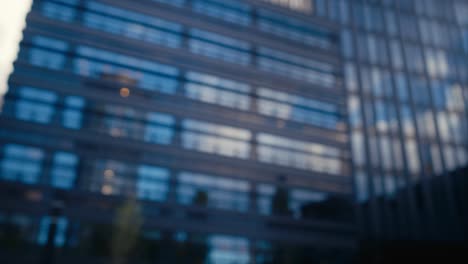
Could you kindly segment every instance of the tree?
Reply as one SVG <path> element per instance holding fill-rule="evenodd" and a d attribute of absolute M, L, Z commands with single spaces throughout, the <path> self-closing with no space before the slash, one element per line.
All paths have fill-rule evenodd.
<path fill-rule="evenodd" d="M 132 253 L 138 241 L 140 234 L 140 232 L 143 221 L 141 217 L 141 210 L 139 205 L 135 198 L 131 197 L 117 210 L 114 226 L 114 229 L 111 244 L 111 255 L 113 264 L 125 264 L 128 262 L 128 258 Z"/>

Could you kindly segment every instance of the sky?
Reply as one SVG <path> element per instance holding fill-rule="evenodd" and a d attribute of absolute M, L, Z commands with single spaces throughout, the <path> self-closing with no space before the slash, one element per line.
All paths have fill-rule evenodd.
<path fill-rule="evenodd" d="M 13 63 L 17 55 L 18 49 L 18 45 L 22 37 L 22 30 L 25 25 L 25 18 L 31 4 L 32 0 L 0 0 L 0 96 L 3 96 L 7 89 L 7 83 L 8 75 L 13 71 Z"/>

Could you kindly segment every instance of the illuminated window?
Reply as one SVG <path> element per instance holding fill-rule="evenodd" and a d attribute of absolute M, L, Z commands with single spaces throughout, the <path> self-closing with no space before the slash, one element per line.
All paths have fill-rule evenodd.
<path fill-rule="evenodd" d="M 339 121 L 338 111 L 335 105 L 328 103 L 288 93 L 285 93 L 265 88 L 259 88 L 257 91 L 258 98 L 257 103 L 257 111 L 264 115 L 271 116 L 283 119 L 293 120 L 299 122 L 333 129 L 337 129 Z"/>
<path fill-rule="evenodd" d="M 15 115 L 17 119 L 45 124 L 51 122 L 55 110 L 54 105 L 57 100 L 57 95 L 52 92 L 47 90 L 30 87 L 21 87 L 19 90 L 19 99 L 16 103 L 15 110 Z"/>
<path fill-rule="evenodd" d="M 69 189 L 73 187 L 75 181 L 76 175 L 76 169 L 78 162 L 78 158 L 75 154 L 66 152 L 55 152 L 53 159 L 53 167 L 51 171 L 51 185 L 57 188 Z"/>
<path fill-rule="evenodd" d="M 247 84 L 211 75 L 195 72 L 188 72 L 186 75 L 187 82 L 184 87 L 186 96 L 192 99 L 208 103 L 220 105 L 226 107 L 235 108 L 243 110 L 248 110 L 250 105 L 250 98 L 248 94 L 252 88 Z"/>
<path fill-rule="evenodd" d="M 14 181 L 18 181 L 30 184 L 38 183 L 41 177 L 42 165 L 45 155 L 42 149 L 26 146 L 14 144 L 8 144 L 3 147 L 3 159 L 0 163 L 1 178 L 5 180 Z"/>
<path fill-rule="evenodd" d="M 263 0 L 274 4 L 289 8 L 296 11 L 307 12 L 311 12 L 312 10 L 312 1 L 310 0 Z"/>
<path fill-rule="evenodd" d="M 185 131 L 182 134 L 182 144 L 184 148 L 231 157 L 245 159 L 249 158 L 250 144 L 249 142 L 252 136 L 250 131 L 243 129 L 222 125 L 200 121 L 189 119 L 184 120 L 182 125 Z"/>
<path fill-rule="evenodd" d="M 68 220 L 64 217 L 59 217 L 56 221 L 56 223 L 57 227 L 54 239 L 54 244 L 56 247 L 60 247 L 64 246 L 66 238 L 66 233 L 68 224 Z M 37 239 L 37 243 L 41 245 L 45 245 L 47 242 L 49 231 L 50 226 L 52 221 L 51 217 L 47 216 L 43 216 L 41 220 Z"/>
<path fill-rule="evenodd" d="M 282 137 L 264 133 L 257 133 L 257 140 L 258 144 L 257 147 L 258 159 L 260 162 L 274 164 L 282 166 L 292 167 L 303 170 L 316 171 L 321 173 L 338 174 L 344 173 L 342 172 L 343 165 L 340 158 L 342 156 L 342 152 L 338 149 L 333 147 L 329 147 L 322 144 L 309 142 Z"/>

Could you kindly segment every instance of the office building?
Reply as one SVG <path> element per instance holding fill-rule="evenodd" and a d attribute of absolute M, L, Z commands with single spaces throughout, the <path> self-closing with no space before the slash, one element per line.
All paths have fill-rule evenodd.
<path fill-rule="evenodd" d="M 123 202 L 129 197 L 138 198 L 143 221 L 138 240 L 139 258 L 148 261 L 186 262 L 187 255 L 193 262 L 234 263 L 350 263 L 360 239 L 374 241 L 412 240 L 455 241 L 466 240 L 466 168 L 468 158 L 468 2 L 460 0 L 227 0 L 34 0 L 0 118 L 0 171 L 2 200 L 0 218 L 2 224 L 15 232 L 3 236 L 2 241 L 18 241 L 18 248 L 31 247 L 32 256 L 44 255 L 42 247 L 53 239 L 58 258 L 92 261 L 109 256 L 109 249 L 103 246 L 116 237 L 110 227 Z M 52 219 L 56 220 L 54 238 L 50 237 Z"/>
<path fill-rule="evenodd" d="M 467 128 L 468 86 L 468 5 L 466 1 L 409 0 L 353 1 L 334 1 L 315 0 L 316 15 L 341 25 L 341 44 L 348 104 L 349 125 L 356 199 L 362 206 L 358 207 L 358 215 L 362 234 L 371 239 L 459 240 L 467 238 L 466 224 L 461 216 L 466 214 L 466 206 L 459 181 L 448 175 L 454 171 L 464 167 L 468 164 L 468 132 Z"/>
<path fill-rule="evenodd" d="M 110 229 L 127 196 L 137 198 L 142 218 L 125 219 L 142 226 L 138 239 L 138 253 L 133 261 L 177 263 L 310 263 L 316 261 L 331 263 L 346 263 L 356 246 L 356 232 L 351 202 L 353 198 L 351 153 L 349 148 L 346 101 L 340 45 L 341 25 L 320 16 L 315 2 L 304 0 L 261 1 L 207 0 L 35 0 L 27 19 L 27 24 L 0 118 L 0 173 L 3 202 L 0 211 L 0 220 L 14 232 L 6 232 L 2 239 L 8 245 L 17 240 L 16 249 L 28 247 L 28 256 L 11 249 L 15 263 L 39 258 L 51 244 L 56 248 L 56 257 L 64 261 L 92 262 L 112 255 L 116 234 Z"/>

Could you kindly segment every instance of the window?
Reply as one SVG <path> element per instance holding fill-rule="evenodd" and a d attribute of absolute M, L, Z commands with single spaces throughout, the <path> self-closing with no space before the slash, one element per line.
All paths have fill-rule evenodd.
<path fill-rule="evenodd" d="M 175 125 L 175 121 L 173 117 L 165 114 L 151 112 L 147 114 L 147 122 L 145 130 L 144 140 L 147 142 L 166 145 L 171 143 L 174 134 L 173 127 Z"/>
<path fill-rule="evenodd" d="M 303 218 L 308 217 L 303 214 L 303 210 L 305 206 L 315 203 L 323 202 L 328 196 L 324 193 L 303 189 L 292 189 L 289 193 L 289 203 L 288 205 L 293 214 L 293 217 L 298 218 Z"/>
<path fill-rule="evenodd" d="M 384 86 L 385 84 L 383 79 L 382 72 L 379 68 L 375 67 L 373 67 L 371 71 L 371 80 L 373 93 L 375 97 L 382 97 L 384 93 Z"/>
<path fill-rule="evenodd" d="M 214 33 L 198 29 L 191 29 L 189 33 L 190 37 L 189 44 L 189 50 L 193 53 L 225 61 L 230 63 L 234 63 L 242 65 L 246 65 L 250 64 L 251 58 L 250 52 L 251 46 L 248 42 L 240 40 Z"/>
<path fill-rule="evenodd" d="M 364 18 L 366 22 L 366 29 L 370 31 L 383 32 L 384 26 L 382 9 L 376 6 L 366 5 L 364 8 L 365 13 L 365 17 Z"/>
<path fill-rule="evenodd" d="M 396 88 L 398 97 L 400 102 L 407 102 L 409 98 L 408 91 L 407 81 L 406 77 L 403 73 L 399 72 L 397 72 L 395 76 Z"/>
<path fill-rule="evenodd" d="M 368 177 L 365 171 L 359 170 L 355 173 L 355 181 L 356 197 L 359 202 L 364 202 L 368 200 L 369 196 L 368 185 L 369 185 L 368 181 Z"/>
<path fill-rule="evenodd" d="M 355 166 L 364 166 L 366 162 L 366 157 L 365 144 L 363 135 L 361 131 L 353 131 L 351 140 L 352 144 L 352 154 L 353 162 Z"/>
<path fill-rule="evenodd" d="M 442 163 L 439 146 L 436 144 L 432 144 L 430 150 L 430 154 L 432 157 L 432 165 L 434 172 L 437 175 L 435 176 L 440 176 L 441 173 L 442 175 L 443 169 Z"/>
<path fill-rule="evenodd" d="M 248 182 L 244 180 L 231 179 L 223 177 L 190 172 L 181 172 L 177 178 L 177 195 L 179 203 L 189 205 L 191 204 L 201 206 L 205 206 L 218 209 L 230 210 L 244 212 L 248 211 L 249 207 L 250 186 Z M 206 196 L 206 200 L 201 196 Z"/>
<path fill-rule="evenodd" d="M 457 165 L 456 155 L 455 150 L 452 146 L 448 145 L 445 145 L 443 148 L 443 152 L 446 168 L 447 171 L 451 171 L 455 169 L 456 169 Z"/>
<path fill-rule="evenodd" d="M 65 55 L 54 52 L 36 48 L 32 48 L 30 51 L 30 63 L 35 66 L 48 68 L 54 70 L 59 70 L 63 69 L 65 61 Z"/>
<path fill-rule="evenodd" d="M 367 34 L 367 40 L 368 58 L 370 63 L 376 64 L 377 62 L 378 57 L 382 55 L 378 53 L 378 51 L 376 38 L 375 36 L 371 34 Z"/>
<path fill-rule="evenodd" d="M 401 142 L 399 139 L 395 138 L 394 137 L 392 145 L 393 153 L 393 157 L 395 169 L 399 170 L 403 170 L 403 155 Z"/>
<path fill-rule="evenodd" d="M 138 118 L 138 113 L 135 109 L 128 107 L 116 105 L 104 105 L 104 112 L 106 115 L 98 122 L 103 124 L 96 126 L 97 129 L 101 129 L 101 131 L 113 137 L 120 138 L 129 138 L 137 140 L 141 140 L 143 136 L 143 126 L 142 122 Z"/>
<path fill-rule="evenodd" d="M 165 199 L 167 186 L 166 179 L 169 172 L 164 168 L 156 167 L 144 164 L 131 164 L 113 160 L 105 160 L 97 159 L 94 164 L 90 164 L 91 174 L 86 175 L 87 179 L 84 183 L 88 184 L 84 187 L 91 191 L 100 193 L 104 195 L 112 195 L 135 196 L 140 199 L 157 200 Z"/>
<path fill-rule="evenodd" d="M 391 170 L 392 168 L 392 151 L 390 141 L 388 137 L 382 136 L 380 138 L 380 148 L 381 152 L 382 160 L 381 164 L 383 168 L 387 170 Z"/>
<path fill-rule="evenodd" d="M 401 108 L 401 119 L 403 131 L 407 136 L 412 136 L 415 134 L 414 119 L 413 121 L 412 109 L 407 105 L 401 105 L 400 110 Z"/>
<path fill-rule="evenodd" d="M 420 171 L 420 164 L 418 152 L 417 143 L 415 140 L 411 139 L 406 139 L 406 143 L 405 146 L 408 162 L 409 169 L 412 174 L 418 174 Z"/>
<path fill-rule="evenodd" d="M 344 24 L 348 24 L 350 20 L 350 13 L 349 15 L 350 6 L 349 2 L 346 0 L 339 0 L 338 4 L 339 4 L 340 13 L 336 12 L 337 19 L 340 19 L 343 25 Z M 331 12 L 334 10 L 330 10 Z"/>
<path fill-rule="evenodd" d="M 386 107 L 388 116 L 389 124 L 390 131 L 395 134 L 399 133 L 398 132 L 399 126 L 397 113 L 396 109 L 395 104 L 389 101 L 386 102 Z"/>
<path fill-rule="evenodd" d="M 463 91 L 461 85 L 457 83 L 449 83 L 449 84 L 445 86 L 445 95 L 447 107 L 449 110 L 462 112 L 464 111 L 465 105 L 463 99 Z"/>
<path fill-rule="evenodd" d="M 375 130 L 377 126 L 375 115 L 376 115 L 372 100 L 366 99 L 368 98 L 363 98 L 364 115 L 366 123 L 367 128 L 371 131 Z"/>
<path fill-rule="evenodd" d="M 66 22 L 70 22 L 74 20 L 76 16 L 76 7 L 72 7 L 70 6 L 52 2 L 48 1 L 44 1 L 42 5 L 42 15 L 49 18 Z M 77 3 L 73 3 L 74 6 Z"/>
<path fill-rule="evenodd" d="M 378 130 L 383 133 L 387 132 L 389 128 L 389 124 L 387 114 L 386 103 L 379 99 L 374 102 L 375 104 L 375 112 L 376 124 L 377 130 Z"/>
<path fill-rule="evenodd" d="M 234 0 L 194 0 L 192 3 L 192 7 L 195 12 L 199 13 L 219 19 L 229 22 L 245 26 L 251 24 L 251 18 L 250 14 L 251 8 L 250 6 L 244 3 Z"/>
<path fill-rule="evenodd" d="M 416 111 L 416 123 L 418 127 L 420 135 L 420 137 L 433 138 L 435 138 L 435 132 L 436 134 L 434 119 L 432 111 L 430 108 L 418 108 Z"/>
<path fill-rule="evenodd" d="M 467 166 L 466 165 L 468 161 L 468 152 L 465 148 L 461 147 L 460 146 L 457 150 L 458 164 L 459 167 Z"/>
<path fill-rule="evenodd" d="M 287 189 L 283 187 L 278 187 L 268 184 L 262 184 L 257 184 L 257 206 L 260 214 L 265 215 L 270 215 L 275 214 L 275 204 L 273 204 L 273 200 L 275 196 L 280 191 L 286 192 L 287 196 L 288 204 L 288 210 L 291 216 L 298 218 L 303 218 L 307 217 L 302 214 L 303 208 L 305 206 L 312 203 L 318 203 L 324 201 L 327 197 L 327 195 L 321 192 L 314 191 L 305 189 Z M 283 215 L 285 212 L 282 212 Z"/>
<path fill-rule="evenodd" d="M 352 14 L 353 12 L 354 21 L 355 25 L 360 28 L 365 28 L 365 19 L 364 6 L 362 3 L 358 2 L 357 3 L 352 5 L 353 7 Z"/>
<path fill-rule="evenodd" d="M 431 44 L 431 40 L 432 38 L 431 33 L 430 21 L 423 18 L 419 18 L 419 28 L 421 35 L 421 39 L 423 43 L 427 44 Z"/>
<path fill-rule="evenodd" d="M 3 147 L 3 159 L 0 164 L 2 171 L 2 178 L 11 181 L 18 181 L 30 184 L 34 184 L 40 181 L 42 170 L 42 163 L 45 157 L 44 151 L 38 148 L 14 144 L 8 144 Z"/>
<path fill-rule="evenodd" d="M 372 177 L 371 178 L 373 186 L 374 194 L 378 197 L 383 195 L 384 193 L 384 189 L 382 176 L 380 174 L 374 173 Z"/>
<path fill-rule="evenodd" d="M 437 122 L 440 138 L 445 142 L 449 142 L 453 139 L 452 138 L 450 134 L 450 129 L 448 121 L 448 116 L 446 112 L 440 111 L 436 113 Z"/>
<path fill-rule="evenodd" d="M 417 104 L 426 106 L 430 105 L 430 99 L 429 95 L 430 91 L 429 90 L 429 86 L 425 79 L 423 78 L 417 77 L 419 78 L 412 78 L 410 79 L 411 83 L 411 92 L 413 101 Z"/>
<path fill-rule="evenodd" d="M 152 61 L 137 58 L 87 46 L 80 46 L 76 49 L 79 57 L 74 60 L 74 65 L 75 73 L 83 76 L 95 78 L 104 78 L 108 75 L 117 76 L 113 79 L 119 80 L 118 75 L 127 79 L 135 80 L 140 88 L 147 90 L 171 94 L 175 93 L 178 83 L 177 78 L 180 72 L 177 68 Z"/>
<path fill-rule="evenodd" d="M 83 113 L 82 112 L 85 105 L 85 101 L 83 97 L 70 95 L 65 97 L 60 96 L 58 93 L 48 90 L 34 87 L 23 86 L 15 88 L 12 92 L 17 96 L 17 100 L 7 100 L 5 106 L 5 115 L 12 115 L 16 118 L 24 121 L 28 121 L 45 124 L 55 123 L 54 119 L 57 117 L 61 117 L 61 125 L 66 128 L 73 129 L 80 129 L 82 126 Z"/>
<path fill-rule="evenodd" d="M 167 4 L 175 6 L 180 7 L 184 6 L 186 4 L 186 0 L 151 0 L 155 2 Z"/>
<path fill-rule="evenodd" d="M 364 94 L 370 94 L 372 91 L 372 79 L 371 70 L 367 67 L 363 65 L 361 68 L 360 75 L 361 73 L 361 88 Z"/>
<path fill-rule="evenodd" d="M 459 0 L 454 2 L 455 8 L 454 8 L 456 16 L 456 19 L 459 25 L 468 25 L 468 18 L 466 15 L 468 12 L 468 3 L 467 3 L 464 1 Z"/>
<path fill-rule="evenodd" d="M 311 12 L 313 9 L 312 4 L 312 0 L 262 0 L 273 4 L 274 4 L 289 8 L 295 11 L 307 12 Z"/>
<path fill-rule="evenodd" d="M 131 189 L 127 189 L 124 187 L 129 187 L 133 185 L 133 181 L 124 176 L 130 172 L 130 167 L 124 163 L 111 160 L 98 160 L 94 165 L 94 172 L 91 176 L 90 187 L 89 185 L 90 190 L 106 195 L 110 195 L 129 194 L 133 193 Z"/>
<path fill-rule="evenodd" d="M 182 144 L 184 148 L 231 157 L 245 159 L 249 158 L 250 152 L 250 144 L 251 134 L 248 130 L 222 125 L 195 120 L 185 119 L 182 124 L 184 131 L 182 134 Z"/>
<path fill-rule="evenodd" d="M 86 11 L 83 16 L 83 22 L 85 26 L 117 35 L 144 41 L 149 43 L 153 43 L 174 48 L 180 47 L 182 40 L 181 32 L 182 32 L 182 25 L 154 17 L 110 6 L 95 2 L 87 2 L 87 7 L 89 11 Z"/>
<path fill-rule="evenodd" d="M 120 137 L 138 140 L 143 140 L 150 143 L 161 144 L 166 145 L 171 143 L 173 135 L 173 127 L 175 122 L 173 116 L 155 112 L 146 112 L 133 108 L 117 105 L 106 105 L 103 107 L 106 115 L 104 118 L 100 118 L 95 128 L 113 137 L 121 138 Z"/>
<path fill-rule="evenodd" d="M 280 75 L 287 78 L 291 78 L 327 87 L 332 87 L 333 89 L 336 82 L 336 78 L 334 75 L 334 66 L 328 63 L 322 62 L 312 59 L 303 57 L 264 47 L 258 47 L 258 54 L 257 67 L 262 70 Z"/>
<path fill-rule="evenodd" d="M 465 54 L 468 54 L 468 29 L 464 29 L 466 30 L 463 30 L 462 35 L 463 47 Z"/>
<path fill-rule="evenodd" d="M 407 65 L 410 71 L 417 72 L 423 72 L 424 68 L 424 62 L 421 51 L 421 48 L 415 45 L 410 44 L 406 44 L 404 45 L 405 51 L 406 65 Z M 444 65 L 447 65 L 446 61 Z"/>
<path fill-rule="evenodd" d="M 32 43 L 33 47 L 29 51 L 29 61 L 33 66 L 43 67 L 54 70 L 60 70 L 64 68 L 66 59 L 66 55 L 64 54 L 68 49 L 68 43 L 57 39 L 40 36 L 34 36 L 32 39 Z"/>
<path fill-rule="evenodd" d="M 348 105 L 349 121 L 352 127 L 354 128 L 358 128 L 362 126 L 362 125 L 361 102 L 359 97 L 354 95 L 351 95 L 348 99 Z"/>
<path fill-rule="evenodd" d="M 377 56 L 377 60 L 376 61 L 382 65 L 386 65 L 389 64 L 389 59 L 387 47 L 387 40 L 381 37 L 377 37 L 376 40 L 377 49 L 380 56 Z"/>
<path fill-rule="evenodd" d="M 466 126 L 466 119 L 461 116 L 464 116 L 457 113 L 453 113 L 453 112 L 449 114 L 448 115 L 448 121 L 449 127 L 451 131 L 452 140 L 453 142 L 461 145 L 465 143 L 466 143 L 466 135 L 468 135 L 468 132 Z"/>
<path fill-rule="evenodd" d="M 258 113 L 283 119 L 287 119 L 331 129 L 336 129 L 340 120 L 337 106 L 333 104 L 296 95 L 281 92 L 265 88 L 258 88 L 257 91 L 258 98 L 257 103 Z"/>
<path fill-rule="evenodd" d="M 391 98 L 389 97 L 393 97 L 393 85 L 391 80 L 391 76 L 392 76 L 389 71 L 389 70 L 384 69 L 383 71 L 382 69 L 382 78 L 381 80 L 385 96 Z"/>
<path fill-rule="evenodd" d="M 358 88 L 357 74 L 356 69 L 353 63 L 347 62 L 345 65 L 345 76 L 346 86 L 349 91 L 356 92 Z"/>
<path fill-rule="evenodd" d="M 354 53 L 353 46 L 354 48 L 352 36 L 351 32 L 347 29 L 346 30 L 342 30 L 341 35 L 341 47 L 343 56 L 349 59 L 350 58 L 352 58 Z"/>
<path fill-rule="evenodd" d="M 401 47 L 398 41 L 394 39 L 392 39 L 390 43 L 391 52 L 392 56 L 391 56 L 394 68 L 397 69 L 401 70 L 403 67 L 403 55 L 401 49 Z"/>
<path fill-rule="evenodd" d="M 53 92 L 47 90 L 31 87 L 19 87 L 19 97 L 16 102 L 15 111 L 15 115 L 17 119 L 45 124 L 50 123 L 52 120 L 55 111 L 54 106 L 57 100 L 57 95 Z"/>
<path fill-rule="evenodd" d="M 286 16 L 263 9 L 259 9 L 257 13 L 257 26 L 260 30 L 277 36 L 308 45 L 325 49 L 331 48 L 336 41 L 336 37 L 329 31 L 321 28 L 315 27 L 308 23 Z"/>
<path fill-rule="evenodd" d="M 166 200 L 168 192 L 169 176 L 169 171 L 164 168 L 147 165 L 139 165 L 137 169 L 137 179 L 136 188 L 137 198 L 142 199 L 156 201 L 162 201 Z"/>
<path fill-rule="evenodd" d="M 369 156 L 371 164 L 374 167 L 372 168 L 378 169 L 381 165 L 382 159 L 380 155 L 379 146 L 379 144 L 377 136 L 372 133 L 373 134 L 368 134 L 367 139 L 368 144 L 369 148 Z"/>
<path fill-rule="evenodd" d="M 260 214 L 265 215 L 271 215 L 272 213 L 272 200 L 274 193 L 275 195 L 276 188 L 275 186 L 267 184 L 258 184 L 256 189 L 257 195 L 257 207 L 259 211 Z"/>
<path fill-rule="evenodd" d="M 79 129 L 82 127 L 83 117 L 83 110 L 85 106 L 85 99 L 80 96 L 66 96 L 64 102 L 65 108 L 62 115 L 62 123 L 64 127 L 71 129 Z"/>
<path fill-rule="evenodd" d="M 78 158 L 76 154 L 65 152 L 55 152 L 53 159 L 53 163 L 51 173 L 51 185 L 56 188 L 69 189 L 74 186 L 77 173 Z"/>
<path fill-rule="evenodd" d="M 187 82 L 184 87 L 186 97 L 208 103 L 217 104 L 222 106 L 244 110 L 248 110 L 250 106 L 250 97 L 249 95 L 251 88 L 248 84 L 243 83 L 211 75 L 195 72 L 188 72 L 186 75 Z"/>
<path fill-rule="evenodd" d="M 387 32 L 392 36 L 396 36 L 398 33 L 398 28 L 394 11 L 390 9 L 387 9 L 385 13 L 385 18 L 387 26 Z"/>
<path fill-rule="evenodd" d="M 210 235 L 208 242 L 209 252 L 207 257 L 210 263 L 228 264 L 231 263 L 242 264 L 246 264 L 251 263 L 252 258 L 250 249 L 251 249 L 249 241 L 247 238 L 222 235 Z"/>
<path fill-rule="evenodd" d="M 340 159 L 343 153 L 339 149 L 320 144 L 291 139 L 274 135 L 263 133 L 259 133 L 257 136 L 257 148 L 258 160 L 261 162 L 275 164 L 282 166 L 293 167 L 298 169 L 314 171 L 323 173 L 336 174 L 342 173 L 342 163 Z"/>
<path fill-rule="evenodd" d="M 411 16 L 403 14 L 400 14 L 399 20 L 400 24 L 401 35 L 405 38 L 412 40 L 418 40 L 417 22 L 415 18 Z"/>
<path fill-rule="evenodd" d="M 54 244 L 56 247 L 60 247 L 64 246 L 66 240 L 67 234 L 68 222 L 67 218 L 63 217 L 58 217 L 56 221 L 56 228 L 54 240 Z M 45 245 L 47 242 L 49 233 L 49 229 L 52 222 L 52 220 L 50 216 L 46 216 L 41 218 L 37 239 L 37 243 L 40 245 Z"/>
<path fill-rule="evenodd" d="M 315 13 L 317 16 L 324 17 L 327 15 L 327 3 L 325 3 L 329 0 L 314 0 Z"/>

